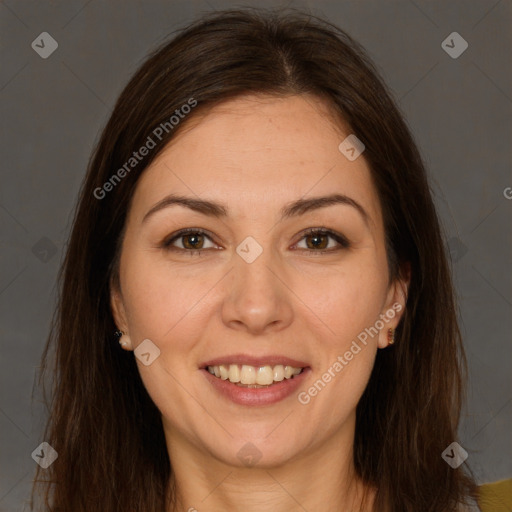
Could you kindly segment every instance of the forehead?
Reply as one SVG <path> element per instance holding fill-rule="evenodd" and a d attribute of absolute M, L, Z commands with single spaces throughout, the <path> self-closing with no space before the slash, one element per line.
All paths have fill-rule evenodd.
<path fill-rule="evenodd" d="M 280 208 L 282 204 L 302 197 L 326 195 L 335 192 L 346 194 L 363 204 L 375 223 L 380 225 L 380 213 L 376 191 L 372 183 L 370 171 L 363 155 L 351 162 L 338 149 L 339 144 L 350 134 L 350 129 L 336 117 L 329 103 L 310 95 L 284 97 L 248 96 L 227 101 L 203 113 L 196 114 L 187 120 L 184 127 L 144 172 L 137 185 L 133 205 L 140 215 L 166 195 L 173 192 L 231 203 L 235 213 L 242 214 L 264 208 L 271 210 Z"/>

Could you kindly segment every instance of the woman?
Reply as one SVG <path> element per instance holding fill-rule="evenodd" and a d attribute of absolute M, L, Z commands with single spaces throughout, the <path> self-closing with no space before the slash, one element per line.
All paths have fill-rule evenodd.
<path fill-rule="evenodd" d="M 343 31 L 309 15 L 245 10 L 216 13 L 198 21 L 151 54 L 123 91 L 91 159 L 64 264 L 58 316 L 43 357 L 46 361 L 54 343 L 56 356 L 54 399 L 45 438 L 59 456 L 34 485 L 35 494 L 43 491 L 48 511 L 179 511 L 262 510 L 444 511 L 467 510 L 477 490 L 455 442 L 463 393 L 464 355 L 456 319 L 453 291 L 439 226 L 420 155 L 394 101 L 362 48 Z"/>

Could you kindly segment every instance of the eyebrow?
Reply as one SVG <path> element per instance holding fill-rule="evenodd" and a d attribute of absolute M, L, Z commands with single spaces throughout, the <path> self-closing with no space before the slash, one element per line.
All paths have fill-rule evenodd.
<path fill-rule="evenodd" d="M 316 197 L 296 200 L 286 205 L 280 210 L 281 220 L 301 215 L 322 208 L 339 204 L 351 206 L 358 211 L 365 223 L 369 226 L 370 217 L 364 208 L 355 200 L 343 194 L 333 194 L 326 196 Z M 142 221 L 143 224 L 153 215 L 157 212 L 169 207 L 176 205 L 182 206 L 201 214 L 218 218 L 226 218 L 228 215 L 228 208 L 223 204 L 209 200 L 197 199 L 185 196 L 170 194 L 154 205 L 145 215 Z"/>

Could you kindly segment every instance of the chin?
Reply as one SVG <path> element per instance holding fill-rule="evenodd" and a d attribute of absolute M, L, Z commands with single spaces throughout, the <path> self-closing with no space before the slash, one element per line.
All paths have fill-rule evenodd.
<path fill-rule="evenodd" d="M 279 467 L 285 465 L 295 458 L 300 452 L 303 446 L 308 444 L 297 439 L 284 430 L 278 435 L 270 432 L 276 427 L 276 423 L 266 426 L 264 435 L 259 434 L 261 429 L 257 429 L 257 435 L 252 428 L 252 435 L 246 431 L 237 435 L 233 431 L 233 438 L 229 437 L 225 439 L 224 450 L 218 444 L 210 448 L 214 457 L 231 466 L 242 468 L 248 468 L 269 469 Z M 220 447 L 222 451 L 218 451 Z"/>

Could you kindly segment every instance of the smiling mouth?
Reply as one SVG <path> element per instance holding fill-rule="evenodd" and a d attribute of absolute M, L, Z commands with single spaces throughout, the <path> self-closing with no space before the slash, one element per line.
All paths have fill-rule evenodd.
<path fill-rule="evenodd" d="M 290 366 L 288 365 L 278 365 L 272 366 L 268 365 L 255 367 L 250 365 L 228 364 L 220 364 L 222 365 L 207 366 L 206 368 L 209 373 L 222 380 L 226 380 L 240 387 L 255 388 L 260 388 L 269 387 L 276 383 L 286 380 L 293 379 L 294 376 L 301 374 L 304 368 Z"/>

